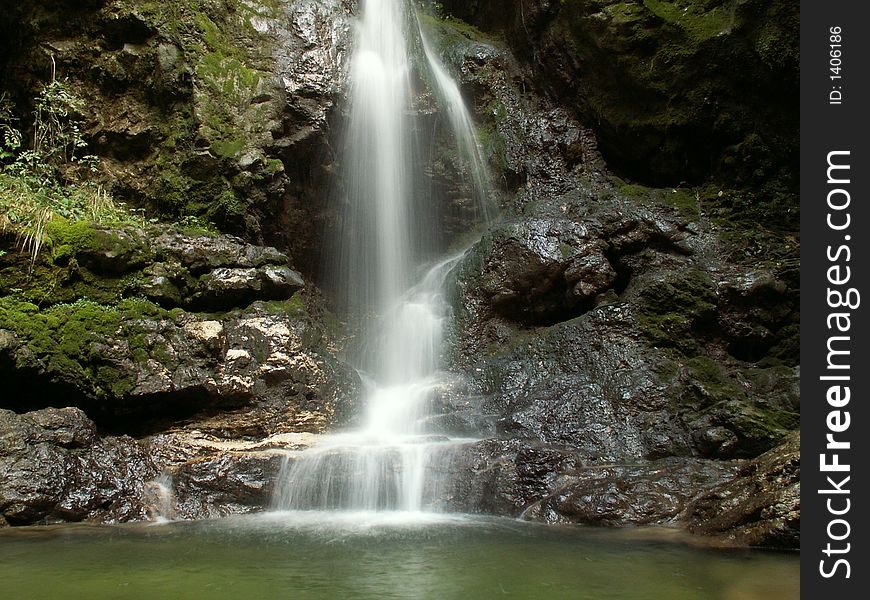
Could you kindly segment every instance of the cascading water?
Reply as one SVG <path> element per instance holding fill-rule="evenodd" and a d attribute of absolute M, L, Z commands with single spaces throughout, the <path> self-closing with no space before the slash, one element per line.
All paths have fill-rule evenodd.
<path fill-rule="evenodd" d="M 351 110 L 346 157 L 348 196 L 341 239 L 342 283 L 350 304 L 367 320 L 362 328 L 363 345 L 356 362 L 367 383 L 365 423 L 359 430 L 325 437 L 319 444 L 288 460 L 279 478 L 275 507 L 290 510 L 424 511 L 431 508 L 426 500 L 434 497 L 441 482 L 434 467 L 463 440 L 449 439 L 426 426 L 432 392 L 444 383 L 439 368 L 444 323 L 451 313 L 443 294 L 447 275 L 462 255 L 454 256 L 431 267 L 417 285 L 410 285 L 419 269 L 415 262 L 417 243 L 435 223 L 426 208 L 414 205 L 415 176 L 420 169 L 413 161 L 415 143 L 411 116 L 411 33 L 419 35 L 432 81 L 449 114 L 461 156 L 466 160 L 477 200 L 484 207 L 488 181 L 471 120 L 458 88 L 432 51 L 407 0 L 366 0 L 357 32 L 357 44 L 351 68 Z"/>
<path fill-rule="evenodd" d="M 470 114 L 464 102 L 458 85 L 448 73 L 434 51 L 418 19 L 417 26 L 427 64 L 442 104 L 446 107 L 451 126 L 455 136 L 460 155 L 464 160 L 471 179 L 473 193 L 483 221 L 489 221 L 492 216 L 489 212 L 489 198 L 491 193 L 489 175 L 484 157 L 476 138 L 474 125 Z"/>

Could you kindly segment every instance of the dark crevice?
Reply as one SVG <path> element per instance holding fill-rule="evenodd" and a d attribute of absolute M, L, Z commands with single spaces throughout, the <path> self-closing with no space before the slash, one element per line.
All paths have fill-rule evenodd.
<path fill-rule="evenodd" d="M 4 382 L 4 398 L 0 407 L 19 413 L 23 413 L 48 408 L 64 408 L 72 406 L 82 409 L 97 426 L 102 435 L 130 435 L 134 437 L 142 437 L 165 431 L 195 416 L 210 416 L 247 405 L 250 400 L 249 396 L 223 397 L 218 400 L 205 389 L 195 388 L 181 392 L 159 394 L 120 399 L 116 398 L 97 399 L 85 394 L 74 385 L 47 379 L 45 374 L 0 364 L 0 377 Z"/>
<path fill-rule="evenodd" d="M 204 389 L 194 388 L 183 392 L 163 393 L 135 398 L 135 406 L 128 402 L 118 401 L 118 406 L 97 406 L 90 410 L 83 408 L 94 421 L 102 433 L 112 435 L 126 434 L 135 437 L 143 437 L 162 432 L 187 421 L 196 416 L 208 417 L 245 406 L 249 403 L 250 397 L 246 395 L 216 398 Z"/>
<path fill-rule="evenodd" d="M 616 273 L 617 276 L 612 287 L 617 296 L 621 296 L 628 287 L 634 274 L 634 269 L 624 261 L 625 254 L 619 253 L 618 254 L 612 246 L 605 250 L 605 256 Z"/>
<path fill-rule="evenodd" d="M 127 44 L 138 46 L 143 45 L 157 33 L 152 27 L 131 13 L 120 18 L 106 20 L 103 29 L 103 34 L 105 41 L 107 50 L 120 50 Z"/>

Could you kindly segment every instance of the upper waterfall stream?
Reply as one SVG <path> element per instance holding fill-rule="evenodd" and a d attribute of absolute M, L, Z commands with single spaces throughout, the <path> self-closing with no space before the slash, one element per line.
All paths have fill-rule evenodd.
<path fill-rule="evenodd" d="M 464 160 L 479 213 L 485 218 L 489 192 L 488 177 L 469 114 L 458 87 L 434 53 L 408 0 L 365 0 L 359 22 L 351 68 L 350 116 L 344 172 L 347 195 L 339 244 L 341 260 L 340 286 L 360 317 L 362 341 L 353 360 L 366 381 L 365 416 L 358 430 L 329 436 L 301 454 L 289 458 L 278 480 L 275 508 L 294 510 L 395 510 L 411 512 L 429 511 L 443 471 L 437 467 L 462 440 L 452 440 L 428 425 L 431 395 L 444 383 L 439 364 L 442 351 L 444 325 L 451 312 L 444 296 L 445 279 L 463 254 L 454 255 L 426 268 L 418 262 L 423 241 L 432 238 L 437 223 L 432 207 L 423 205 L 414 196 L 424 168 L 417 157 L 411 79 L 414 68 L 425 69 L 424 75 L 447 114 L 456 142 L 459 157 Z M 411 60 L 416 42 L 423 50 L 424 64 L 415 66 Z"/>

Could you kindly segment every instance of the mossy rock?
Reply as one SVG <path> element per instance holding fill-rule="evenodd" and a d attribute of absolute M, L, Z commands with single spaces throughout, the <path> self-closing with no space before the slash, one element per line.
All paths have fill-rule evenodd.
<path fill-rule="evenodd" d="M 676 276 L 672 279 L 655 282 L 644 288 L 637 304 L 638 309 L 637 322 L 641 331 L 653 345 L 669 348 L 674 348 L 691 355 L 699 349 L 698 334 L 716 320 L 718 299 L 712 280 L 703 272 L 696 269 L 690 269 Z"/>
<path fill-rule="evenodd" d="M 108 347 L 114 340 L 123 339 L 132 345 L 146 333 L 135 324 L 137 320 L 145 318 L 168 318 L 171 314 L 144 300 L 125 300 L 114 306 L 105 306 L 84 299 L 71 304 L 60 304 L 41 310 L 36 305 L 6 297 L 0 300 L 0 328 L 13 332 L 24 342 L 28 353 L 18 355 L 21 369 L 32 369 L 38 363 L 49 378 L 75 384 L 82 394 L 92 394 L 97 398 L 119 398 L 130 392 L 135 385 L 131 371 L 122 369 L 111 361 Z"/>
<path fill-rule="evenodd" d="M 768 162 L 797 171 L 797 95 L 799 58 L 797 5 L 787 0 L 768 2 L 761 0 L 592 0 L 537 4 L 480 0 L 473 3 L 445 0 L 445 9 L 491 34 L 500 35 L 535 74 L 541 86 L 575 110 L 580 118 L 596 130 L 605 159 L 614 170 L 636 181 L 663 187 L 702 183 L 712 175 L 737 173 L 741 179 L 758 169 L 752 162 L 722 165 L 729 149 L 755 134 L 769 150 Z"/>
<path fill-rule="evenodd" d="M 793 369 L 783 367 L 757 368 L 743 366 L 730 359 L 699 354 L 688 360 L 680 358 L 665 359 L 657 370 L 662 382 L 670 389 L 674 399 L 674 410 L 690 427 L 697 450 L 703 455 L 720 458 L 752 458 L 773 447 L 786 435 L 799 427 L 800 399 L 797 376 Z"/>

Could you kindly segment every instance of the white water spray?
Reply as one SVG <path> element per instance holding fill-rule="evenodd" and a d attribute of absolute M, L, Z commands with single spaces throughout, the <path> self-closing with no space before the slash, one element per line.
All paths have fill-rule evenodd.
<path fill-rule="evenodd" d="M 426 210 L 413 210 L 411 195 L 415 187 L 413 122 L 409 116 L 411 101 L 411 41 L 408 32 L 419 35 L 436 90 L 446 107 L 461 154 L 468 164 L 476 197 L 483 206 L 488 189 L 486 173 L 470 117 L 458 89 L 428 45 L 407 0 L 366 0 L 357 32 L 357 44 L 351 71 L 351 111 L 348 135 L 347 204 L 342 238 L 343 286 L 361 315 L 377 315 L 363 329 L 365 355 L 358 357 L 358 364 L 367 379 L 366 420 L 358 431 L 325 437 L 320 443 L 287 461 L 277 483 L 276 509 L 426 512 L 443 482 L 438 467 L 463 440 L 450 439 L 427 429 L 432 394 L 444 383 L 439 370 L 444 325 L 451 313 L 443 294 L 447 275 L 462 255 L 456 255 L 431 267 L 418 285 L 411 285 L 416 270 L 414 243 L 435 223 Z"/>
<path fill-rule="evenodd" d="M 447 72 L 431 45 L 418 19 L 417 24 L 426 60 L 441 102 L 446 108 L 460 154 L 471 177 L 472 188 L 478 209 L 482 212 L 480 216 L 483 221 L 488 221 L 493 217 L 489 212 L 489 198 L 491 194 L 491 187 L 488 171 L 481 147 L 478 143 L 473 121 L 456 82 Z"/>

